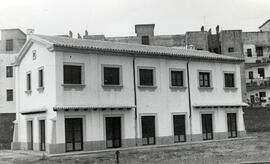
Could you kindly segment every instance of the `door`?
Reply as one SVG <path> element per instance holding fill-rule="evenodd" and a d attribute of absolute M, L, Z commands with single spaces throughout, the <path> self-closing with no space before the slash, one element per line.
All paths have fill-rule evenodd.
<path fill-rule="evenodd" d="M 65 129 L 66 147 L 66 151 L 76 151 L 83 150 L 83 137 L 82 122 L 82 118 L 66 118 L 65 121 Z"/>
<path fill-rule="evenodd" d="M 264 68 L 258 68 L 258 73 L 260 77 L 265 78 L 265 75 Z"/>
<path fill-rule="evenodd" d="M 186 135 L 185 120 L 185 115 L 173 115 L 173 119 L 174 135 L 174 142 L 185 142 L 186 140 Z"/>
<path fill-rule="evenodd" d="M 121 147 L 121 117 L 106 117 L 106 144 L 107 148 L 116 148 Z"/>
<path fill-rule="evenodd" d="M 236 117 L 236 113 L 228 113 L 227 116 L 227 120 L 228 132 L 228 136 L 229 138 L 233 138 L 237 137 L 237 126 L 236 119 L 237 121 Z"/>
<path fill-rule="evenodd" d="M 45 137 L 45 120 L 41 120 L 39 121 L 40 129 L 40 151 L 45 151 L 46 144 Z"/>
<path fill-rule="evenodd" d="M 203 140 L 212 140 L 213 138 L 213 134 L 212 119 L 212 114 L 202 114 L 202 128 L 203 136 Z"/>
<path fill-rule="evenodd" d="M 27 121 L 27 128 L 28 126 L 27 131 L 28 131 L 27 134 L 28 132 L 27 138 L 28 136 L 28 141 L 29 145 L 28 146 L 28 150 L 33 150 L 33 121 Z"/>
<path fill-rule="evenodd" d="M 141 119 L 142 123 L 141 121 L 142 127 L 142 144 L 145 145 L 150 145 L 155 144 L 156 140 L 155 135 L 155 116 L 142 116 Z"/>

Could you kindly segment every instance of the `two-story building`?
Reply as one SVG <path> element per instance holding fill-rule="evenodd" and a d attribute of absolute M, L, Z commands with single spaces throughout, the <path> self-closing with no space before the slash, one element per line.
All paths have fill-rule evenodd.
<path fill-rule="evenodd" d="M 16 78 L 16 95 L 17 111 L 12 148 L 17 149 L 45 151 L 49 153 L 60 153 L 81 150 L 98 150 L 110 148 L 128 147 L 157 144 L 166 144 L 238 137 L 245 135 L 242 107 L 246 105 L 242 102 L 241 87 L 240 64 L 243 60 L 238 58 L 216 54 L 205 51 L 189 50 L 165 47 L 91 40 L 52 36 L 32 35 L 20 52 L 15 64 Z"/>

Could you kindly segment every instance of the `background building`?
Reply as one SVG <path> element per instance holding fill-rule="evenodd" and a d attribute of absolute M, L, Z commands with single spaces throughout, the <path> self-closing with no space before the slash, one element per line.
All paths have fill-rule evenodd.
<path fill-rule="evenodd" d="M 15 113 L 16 109 L 15 94 L 15 78 L 12 63 L 14 63 L 15 59 L 26 40 L 26 35 L 19 29 L 1 29 L 0 52 L 0 148 L 9 148 L 12 140 L 13 134 L 13 122 L 16 116 Z"/>

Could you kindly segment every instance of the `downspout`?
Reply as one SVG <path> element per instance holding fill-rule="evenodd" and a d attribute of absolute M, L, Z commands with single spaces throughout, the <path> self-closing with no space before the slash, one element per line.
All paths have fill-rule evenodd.
<path fill-rule="evenodd" d="M 191 99 L 190 86 L 189 71 L 189 67 L 190 59 L 188 59 L 187 64 L 187 76 L 188 90 L 188 94 L 189 108 L 189 122 L 190 134 L 190 138 L 192 142 L 192 112 Z"/>
<path fill-rule="evenodd" d="M 134 56 L 133 61 L 133 79 L 134 93 L 134 97 L 135 113 L 135 118 L 134 123 L 135 121 L 135 127 L 134 125 L 135 129 L 135 143 L 137 147 L 138 145 L 138 129 L 137 125 L 138 127 L 137 121 L 138 123 L 137 116 L 137 100 L 136 85 L 136 73 L 135 68 L 136 70 L 135 66 L 136 68 L 135 63 L 135 59 L 136 59 Z"/>

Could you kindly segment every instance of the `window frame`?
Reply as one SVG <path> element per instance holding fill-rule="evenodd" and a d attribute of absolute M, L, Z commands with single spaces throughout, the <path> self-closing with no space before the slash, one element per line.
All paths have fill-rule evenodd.
<path fill-rule="evenodd" d="M 33 72 L 29 71 L 27 72 L 26 73 L 26 92 L 31 92 L 32 90 L 32 73 Z M 30 75 L 30 78 L 28 82 L 28 79 L 28 75 Z"/>
<path fill-rule="evenodd" d="M 66 86 L 84 86 L 85 84 L 85 67 L 84 63 L 78 63 L 68 62 L 64 62 L 63 65 L 63 84 L 61 85 Z M 64 71 L 64 66 L 80 66 L 81 68 L 81 83 L 79 84 L 65 83 L 64 76 L 65 78 Z"/>
<path fill-rule="evenodd" d="M 13 66 L 6 66 L 6 78 L 13 78 Z M 8 68 L 11 68 L 11 72 L 8 71 Z M 9 74 L 10 73 L 12 74 Z"/>
<path fill-rule="evenodd" d="M 122 71 L 122 65 L 105 64 L 102 64 L 101 67 L 101 76 L 102 86 L 105 87 L 121 87 L 123 86 Z M 119 68 L 119 78 L 118 76 L 119 80 L 119 84 L 115 85 L 116 84 L 106 84 L 104 83 L 105 81 L 104 82 L 105 78 L 104 80 L 105 76 L 104 78 L 105 74 L 104 74 L 105 72 L 104 71 L 105 67 L 112 68 Z"/>
<path fill-rule="evenodd" d="M 137 82 L 138 82 L 137 86 L 143 88 L 154 88 L 158 87 L 156 85 L 156 68 L 154 67 L 148 67 L 142 66 L 138 66 L 137 69 L 137 78 L 138 76 L 137 80 L 138 78 Z M 153 85 L 141 85 L 140 80 L 140 71 L 141 69 L 152 70 L 153 74 Z"/>
<path fill-rule="evenodd" d="M 236 73 L 232 71 L 223 71 L 223 79 L 224 83 L 223 81 L 224 86 L 223 87 L 227 89 L 232 89 L 237 88 L 236 83 Z M 227 88 L 226 83 L 226 81 L 225 74 L 233 74 L 233 85 L 235 86 L 232 87 L 228 86 Z"/>
<path fill-rule="evenodd" d="M 7 39 L 5 43 L 6 45 L 5 50 L 8 51 L 13 51 L 14 49 L 14 40 L 12 39 Z"/>
<path fill-rule="evenodd" d="M 12 89 L 6 89 L 6 101 L 10 102 L 8 101 L 14 101 L 14 90 Z M 11 91 L 11 95 L 13 97 L 10 98 L 8 93 L 10 93 L 9 91 Z"/>
<path fill-rule="evenodd" d="M 185 69 L 181 68 L 169 68 L 169 84 L 170 88 L 185 88 L 186 86 L 186 79 L 185 74 L 186 76 Z M 182 72 L 182 86 L 176 86 L 172 85 L 172 71 L 177 71 Z"/>
<path fill-rule="evenodd" d="M 213 82 L 212 71 L 210 70 L 198 70 L 198 76 L 197 74 L 198 82 L 198 88 L 201 89 L 213 89 Z M 209 73 L 209 86 L 201 86 L 200 83 L 200 73 Z"/>
<path fill-rule="evenodd" d="M 44 78 L 44 67 L 42 66 L 43 67 L 39 67 L 38 70 L 38 89 L 44 89 L 44 81 L 45 83 Z M 42 71 L 42 87 L 40 84 L 41 80 L 40 82 L 41 79 L 40 78 L 40 71 Z"/>

